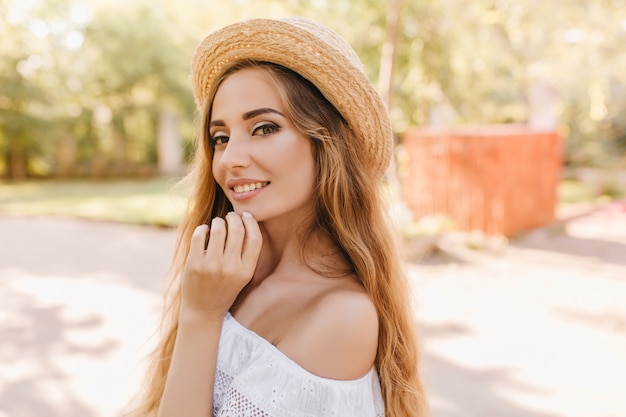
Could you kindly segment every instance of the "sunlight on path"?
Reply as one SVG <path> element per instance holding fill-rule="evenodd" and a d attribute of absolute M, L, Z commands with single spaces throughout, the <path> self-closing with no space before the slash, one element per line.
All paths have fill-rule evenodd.
<path fill-rule="evenodd" d="M 434 416 L 457 417 L 492 416 L 622 417 L 626 408 L 626 290 L 626 212 L 610 209 L 571 222 L 563 232 L 537 231 L 515 241 L 502 253 L 478 252 L 460 248 L 454 257 L 442 262 L 411 266 L 410 271 L 416 297 L 416 310 L 420 323 L 425 351 L 425 377 L 430 389 Z"/>
<path fill-rule="evenodd" d="M 435 417 L 625 417 L 626 401 L 626 211 L 617 206 L 569 222 L 565 228 L 535 230 L 498 251 L 450 247 L 448 253 L 421 264 L 408 265 L 416 300 L 415 306 L 424 349 L 423 374 Z M 140 386 L 145 357 L 155 341 L 151 338 L 160 316 L 162 280 L 171 256 L 176 234 L 170 230 L 64 219 L 0 217 L 0 417 L 117 417 Z"/>
<path fill-rule="evenodd" d="M 120 284 L 116 276 L 85 276 L 80 280 L 52 276 L 42 277 L 23 274 L 18 270 L 4 269 L 0 273 L 3 284 L 0 294 L 0 304 L 4 309 L 0 331 L 5 341 L 8 334 L 12 342 L 0 349 L 0 372 L 3 389 L 0 395 L 0 406 L 8 411 L 8 415 L 70 416 L 75 415 L 114 416 L 132 392 L 136 392 L 142 365 L 139 361 L 148 351 L 151 345 L 148 341 L 150 330 L 155 328 L 160 302 L 158 295 Z M 35 407 L 26 414 L 16 412 L 27 406 L 17 402 L 28 401 Z"/>
<path fill-rule="evenodd" d="M 134 227 L 103 223 L 56 219 L 0 218 L 0 228 L 3 232 L 0 241 L 0 386 L 0 417 L 45 416 L 93 417 L 116 416 L 138 390 L 145 363 L 143 359 L 155 342 L 151 337 L 157 326 L 161 308 L 161 281 L 168 265 L 174 238 L 174 231 Z"/>

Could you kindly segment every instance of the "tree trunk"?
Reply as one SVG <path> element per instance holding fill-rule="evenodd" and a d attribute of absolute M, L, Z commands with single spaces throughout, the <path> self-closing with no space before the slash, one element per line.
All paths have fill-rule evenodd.
<path fill-rule="evenodd" d="M 57 175 L 63 177 L 68 177 L 75 173 L 77 162 L 77 155 L 78 153 L 76 141 L 72 133 L 67 130 L 65 130 L 62 134 L 59 141 L 57 151 Z"/>
<path fill-rule="evenodd" d="M 112 142 L 111 157 L 114 163 L 119 169 L 120 167 L 124 170 L 128 169 L 128 158 L 127 139 L 124 124 L 124 119 L 125 115 L 114 116 L 111 123 L 112 131 L 111 130 L 112 138 Z"/>
<path fill-rule="evenodd" d="M 378 88 L 384 103 L 388 111 L 391 111 L 393 100 L 393 78 L 396 56 L 396 50 L 398 35 L 400 28 L 400 15 L 402 4 L 402 0 L 393 0 L 388 10 L 387 19 L 387 38 L 382 50 L 381 59 L 379 70 L 379 79 Z M 394 150 L 386 176 L 391 196 L 392 204 L 393 217 L 399 228 L 412 221 L 411 213 L 408 207 L 401 197 L 401 186 L 398 175 L 397 170 Z"/>
<path fill-rule="evenodd" d="M 12 179 L 26 179 L 28 172 L 27 154 L 23 142 L 18 138 L 14 137 L 9 140 L 8 148 L 5 154 L 6 177 Z"/>
<path fill-rule="evenodd" d="M 384 45 L 383 45 L 379 70 L 379 79 L 378 88 L 384 103 L 388 110 L 391 110 L 393 98 L 393 73 L 395 65 L 397 39 L 400 25 L 400 13 L 402 4 L 402 0 L 393 0 L 388 11 L 386 23 L 387 27 L 387 38 Z"/>
<path fill-rule="evenodd" d="M 179 125 L 178 115 L 172 110 L 168 109 L 164 109 L 159 113 L 159 118 L 157 139 L 158 167 L 160 173 L 166 175 L 179 175 L 183 172 L 182 143 Z"/>

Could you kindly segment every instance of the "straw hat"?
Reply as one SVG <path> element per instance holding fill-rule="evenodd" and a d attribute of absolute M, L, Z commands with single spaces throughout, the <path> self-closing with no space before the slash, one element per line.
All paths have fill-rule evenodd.
<path fill-rule="evenodd" d="M 229 67 L 242 60 L 249 60 L 269 62 L 287 67 L 312 82 L 333 105 L 338 109 L 361 142 L 353 145 L 361 147 L 370 155 L 372 168 L 382 177 L 390 161 L 393 139 L 391 126 L 386 109 L 376 90 L 363 71 L 363 66 L 354 50 L 340 36 L 330 29 L 311 20 L 299 16 L 279 20 L 267 19 L 252 19 L 227 26 L 207 36 L 197 48 L 193 57 L 191 74 L 193 91 L 197 107 L 203 112 L 207 100 L 212 100 L 218 81 Z"/>

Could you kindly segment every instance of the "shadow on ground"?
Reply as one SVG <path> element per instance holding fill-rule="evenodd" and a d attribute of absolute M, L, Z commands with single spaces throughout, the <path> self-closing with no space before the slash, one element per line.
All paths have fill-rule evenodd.
<path fill-rule="evenodd" d="M 110 279 L 122 279 L 127 285 L 158 294 L 162 294 L 163 280 L 172 255 L 175 236 L 174 230 L 81 220 L 38 218 L 5 217 L 2 221 L 2 235 L 0 239 L 0 269 L 15 267 L 25 274 L 40 276 L 62 276 L 66 278 L 90 278 L 101 276 Z"/>
<path fill-rule="evenodd" d="M 136 351 L 126 350 L 133 335 L 152 332 L 141 328 L 151 325 L 158 312 L 152 310 L 153 300 L 160 300 L 163 277 L 172 254 L 176 231 L 91 222 L 53 219 L 9 219 L 0 217 L 0 393 L 0 416 L 21 417 L 65 416 L 74 417 L 103 417 L 113 401 L 120 402 L 130 393 L 118 391 L 102 397 L 97 391 L 108 389 L 102 375 L 84 376 L 96 368 L 101 374 L 115 365 L 125 369 L 136 357 Z M 468 365 L 455 361 L 439 348 L 456 339 L 481 337 L 468 327 L 464 317 L 458 316 L 458 322 L 436 323 L 438 312 L 452 308 L 447 303 L 464 302 L 473 295 L 460 290 L 454 291 L 460 269 L 472 269 L 478 276 L 463 280 L 481 286 L 486 283 L 497 284 L 520 268 L 552 262 L 554 267 L 541 272 L 550 276 L 564 267 L 572 268 L 571 257 L 589 259 L 591 277 L 598 263 L 625 264 L 624 243 L 601 240 L 603 235 L 583 238 L 562 233 L 553 235 L 530 235 L 513 241 L 505 253 L 479 258 L 470 250 L 449 254 L 441 253 L 423 260 L 423 264 L 431 265 L 422 279 L 424 284 L 440 285 L 431 294 L 438 298 L 430 303 L 434 320 L 420 325 L 421 336 L 424 343 L 423 376 L 432 400 L 433 417 L 558 417 L 551 414 L 534 410 L 518 399 L 527 396 L 542 399 L 552 394 L 543 392 L 548 383 L 535 386 L 516 378 L 515 369 L 506 365 Z M 552 313 L 568 320 L 591 326 L 608 326 L 616 332 L 623 332 L 626 325 L 619 314 L 612 315 L 601 309 L 585 311 L 564 304 Z M 621 276 L 624 267 L 615 266 L 610 270 L 602 270 L 606 276 Z M 117 384 L 121 373 L 111 371 L 108 381 Z M 484 270 L 477 267 L 482 263 L 496 261 L 498 270 L 492 265 Z M 527 280 L 509 280 L 519 291 Z M 519 321 L 525 323 L 527 310 L 520 310 Z M 117 365 L 111 362 L 112 353 L 120 354 Z M 92 381 L 85 386 L 77 387 L 83 381 Z M 491 306 L 507 307 L 502 302 Z M 70 291 L 76 292 L 72 297 L 65 296 Z M 144 311 L 145 317 L 139 318 L 140 311 Z M 492 291 L 508 287 L 492 287 Z M 610 280 L 611 285 L 622 281 Z M 584 263 L 575 268 L 588 267 Z"/>
<path fill-rule="evenodd" d="M 0 339 L 4 342 L 0 350 L 0 360 L 6 373 L 0 380 L 0 409 L 12 417 L 66 416 L 71 417 L 90 417 L 98 415 L 75 394 L 68 387 L 71 377 L 58 363 L 60 356 L 85 357 L 96 359 L 104 359 L 118 344 L 111 340 L 103 340 L 93 344 L 79 343 L 71 340 L 70 333 L 77 331 L 89 331 L 100 326 L 103 320 L 97 316 L 87 317 L 74 321 L 63 317 L 63 306 L 59 305 L 41 307 L 32 295 L 20 293 L 3 288 L 3 310 L 8 308 L 8 319 L 0 323 Z"/>
<path fill-rule="evenodd" d="M 505 391 L 524 394 L 529 393 L 536 395 L 541 392 L 537 388 L 515 380 L 508 368 L 477 369 L 461 366 L 432 353 L 427 349 L 422 361 L 422 375 L 428 387 L 427 395 L 431 396 L 431 409 L 433 417 L 559 417 L 555 414 L 549 414 L 529 409 L 512 401 L 500 393 Z M 419 326 L 420 336 L 426 345 L 437 339 L 458 337 L 470 334 L 471 330 L 458 323 L 447 323 L 440 325 L 433 325 L 423 324 Z"/>
<path fill-rule="evenodd" d="M 626 245 L 620 242 L 571 236 L 565 232 L 557 232 L 553 233 L 543 232 L 532 232 L 511 242 L 512 247 L 556 252 L 562 254 L 595 260 L 605 263 L 609 263 L 623 266 L 626 265 Z M 548 233 L 548 236 L 537 236 L 542 233 Z"/>

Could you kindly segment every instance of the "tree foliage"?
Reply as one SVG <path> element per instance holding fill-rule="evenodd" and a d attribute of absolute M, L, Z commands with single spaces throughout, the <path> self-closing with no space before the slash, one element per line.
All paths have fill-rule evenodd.
<path fill-rule="evenodd" d="M 93 175 L 134 174 L 153 171 L 158 158 L 157 125 L 164 114 L 178 113 L 183 140 L 190 141 L 194 133 L 194 105 L 189 86 L 189 63 L 195 45 L 205 34 L 231 22 L 245 18 L 302 15 L 324 22 L 345 37 L 357 50 L 373 83 L 378 81 L 382 45 L 387 41 L 386 27 L 387 9 L 393 3 L 374 0 L 235 0 L 228 2 L 213 0 L 29 0 L 0 0 L 0 147 L 0 175 L 16 178 L 37 175 Z M 540 83 L 555 92 L 555 113 L 567 143 L 567 163 L 581 165 L 617 165 L 626 153 L 626 71 L 626 0 L 569 1 L 511 0 L 445 0 L 403 0 L 396 54 L 391 115 L 398 134 L 411 126 L 429 124 L 527 123 L 532 114 L 532 89 Z"/>

